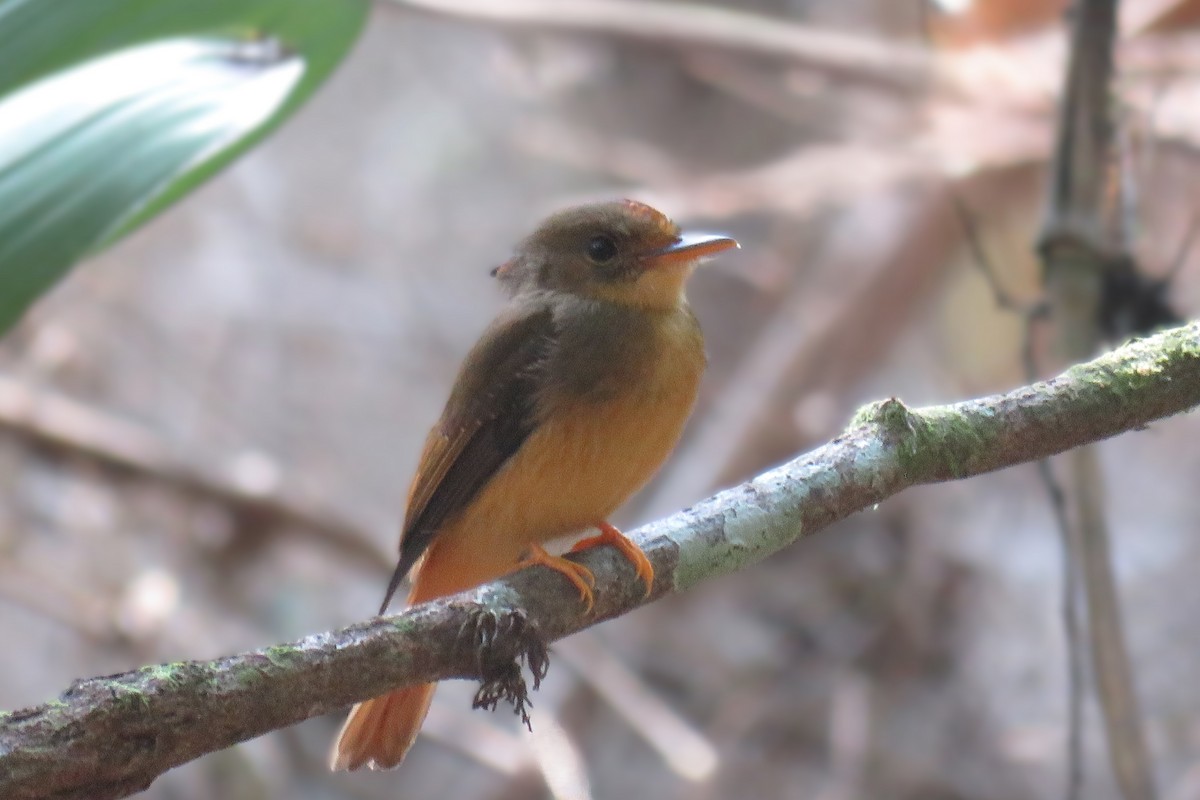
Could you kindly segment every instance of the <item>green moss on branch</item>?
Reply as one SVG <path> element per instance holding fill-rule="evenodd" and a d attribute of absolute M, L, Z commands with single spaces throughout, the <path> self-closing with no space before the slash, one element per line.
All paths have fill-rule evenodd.
<path fill-rule="evenodd" d="M 579 556 L 597 578 L 595 613 L 585 617 L 572 587 L 562 580 L 545 581 L 543 570 L 527 570 L 467 593 L 298 641 L 206 662 L 177 662 L 79 682 L 57 700 L 18 712 L 0 712 L 0 797 L 13 800 L 123 797 L 148 786 L 163 771 L 207 753 L 407 684 L 457 677 L 480 677 L 480 648 L 464 645 L 463 628 L 484 616 L 523 620 L 521 628 L 551 641 L 648 602 L 629 562 L 607 548 L 595 548 Z M 1200 404 L 1200 325 L 1194 323 L 1128 345 L 1050 380 L 1002 395 L 928 408 L 909 408 L 895 398 L 870 405 L 856 413 L 852 426 L 833 442 L 684 511 L 633 532 L 655 568 L 656 580 L 649 601 L 743 567 L 912 485 L 966 477 L 1039 459 L 1131 430 Z M 502 650 L 506 658 L 537 652 L 524 646 Z"/>

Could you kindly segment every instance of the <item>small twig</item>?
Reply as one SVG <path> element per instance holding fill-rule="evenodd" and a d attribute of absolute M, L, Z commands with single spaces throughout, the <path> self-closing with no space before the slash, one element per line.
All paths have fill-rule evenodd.
<path fill-rule="evenodd" d="M 312 533 L 354 559 L 377 569 L 391 571 L 394 557 L 372 545 L 370 536 L 358 526 L 335 513 L 319 507 L 283 487 L 242 479 L 233 471 L 196 465 L 177 456 L 174 449 L 150 430 L 50 390 L 38 388 L 9 376 L 0 375 L 0 428 L 52 450 L 85 457 L 154 480 L 161 481 L 184 493 L 211 499 L 256 519 Z"/>
<path fill-rule="evenodd" d="M 1150 800 L 1157 795 L 1144 738 L 1143 725 L 1128 650 L 1123 633 L 1122 611 L 1116 585 L 1103 499 L 1103 480 L 1095 448 L 1080 448 L 1069 454 L 1074 480 L 1078 482 L 1072 495 L 1078 533 L 1089 538 L 1088 546 L 1078 549 L 1085 559 L 1082 565 L 1084 586 L 1091 589 L 1088 595 L 1088 616 L 1092 627 L 1091 646 L 1098 692 L 1105 715 L 1113 770 L 1126 797 Z M 1096 631 L 1101 619 L 1112 632 Z"/>
<path fill-rule="evenodd" d="M 753 61 L 735 54 L 705 51 L 683 55 L 680 65 L 693 77 L 758 111 L 796 126 L 806 131 L 811 129 L 813 114 L 810 98 L 787 87 L 788 73 Z"/>
<path fill-rule="evenodd" d="M 829 785 L 817 796 L 815 800 L 852 800 L 863 795 L 861 786 L 869 749 L 871 730 L 870 683 L 862 674 L 852 673 L 835 682 L 830 705 L 829 744 L 831 755 L 831 773 Z"/>
<path fill-rule="evenodd" d="M 803 219 L 825 208 L 861 199 L 864 194 L 888 190 L 906 181 L 914 181 L 929 171 L 930 162 L 912 151 L 866 143 L 811 144 L 761 165 L 714 174 L 698 174 L 661 149 L 647 143 L 605 135 L 585 126 L 535 121 L 520 128 L 512 141 L 514 147 L 535 157 L 610 176 L 631 185 L 626 192 L 672 209 L 676 216 L 724 219 L 737 215 L 767 211 Z M 1018 151 L 1001 159 L 1003 163 L 1015 163 L 1029 155 Z"/>
<path fill-rule="evenodd" d="M 109 604 L 95 594 L 87 594 L 49 575 L 39 574 L 25 565 L 18 565 L 6 558 L 0 561 L 0 598 L 64 626 L 92 644 L 109 644 L 120 640 L 116 627 L 108 623 Z"/>
<path fill-rule="evenodd" d="M 584 757 L 567 732 L 553 715 L 539 717 L 539 725 L 532 732 L 531 751 L 553 800 L 591 800 L 592 794 Z"/>
<path fill-rule="evenodd" d="M 1195 4 L 1189 0 L 1155 0 L 1151 2 L 1133 4 L 1132 30 L 1140 34 L 1173 32 L 1195 23 Z"/>
<path fill-rule="evenodd" d="M 576 636 L 556 647 L 555 654 L 561 656 L 581 678 L 609 704 L 663 759 L 673 772 L 690 781 L 696 782 L 709 779 L 718 766 L 717 750 L 705 737 L 676 713 L 609 649 L 596 635 Z"/>
<path fill-rule="evenodd" d="M 865 37 L 808 27 L 781 18 L 710 5 L 652 0 L 510 0 L 500 3 L 489 0 L 391 0 L 397 5 L 499 24 L 554 30 L 609 34 L 674 45 L 714 47 L 785 59 L 794 64 L 819 68 L 828 73 L 884 86 L 911 88 L 923 85 L 932 73 L 933 63 L 929 55 L 917 48 Z"/>
<path fill-rule="evenodd" d="M 912 0 L 917 8 L 917 37 L 926 48 L 933 49 L 934 45 L 932 30 L 935 12 L 933 8 L 932 0 Z"/>
<path fill-rule="evenodd" d="M 1030 304 L 1022 303 L 1013 298 L 1002 285 L 982 243 L 982 235 L 974 215 L 968 207 L 957 186 L 951 184 L 948 188 L 948 195 L 964 234 L 973 262 L 988 284 L 995 302 L 999 308 L 1017 313 L 1027 320 L 1040 311 L 1041 303 Z M 1027 373 L 1027 379 L 1031 380 L 1036 376 Z"/>
<path fill-rule="evenodd" d="M 1114 237 L 1128 251 L 1134 251 L 1138 230 L 1137 218 L 1140 207 L 1140 189 L 1133 137 L 1131 126 L 1127 120 L 1123 119 L 1115 124 L 1114 138 L 1116 151 L 1113 158 L 1113 177 L 1109 189 L 1117 195 L 1112 202 L 1115 207 L 1112 214 L 1113 220 Z M 1128 109 L 1123 109 L 1124 114 L 1128 114 Z"/>
<path fill-rule="evenodd" d="M 1078 0 L 1071 29 L 1071 47 L 1058 125 L 1047 209 L 1038 247 L 1043 259 L 1046 290 L 1057 335 L 1057 351 L 1068 363 L 1091 355 L 1100 343 L 1105 280 L 1111 280 L 1115 265 L 1130 263 L 1124 201 L 1131 188 L 1124 179 L 1124 159 L 1113 151 L 1117 143 L 1111 106 L 1117 21 L 1117 0 Z M 1066 592 L 1077 574 L 1081 577 L 1088 610 L 1088 632 L 1113 774 L 1126 800 L 1152 800 L 1156 795 L 1153 774 L 1143 734 L 1110 555 L 1109 533 L 1104 517 L 1100 475 L 1094 448 L 1085 448 L 1071 457 L 1068 508 L 1063 536 L 1066 557 L 1074 561 L 1064 579 Z M 1076 600 L 1068 596 L 1063 603 L 1068 614 Z"/>
<path fill-rule="evenodd" d="M 1084 772 L 1083 765 L 1084 731 L 1083 720 L 1084 678 L 1084 646 L 1081 621 L 1079 568 L 1065 540 L 1072 530 L 1067 513 L 1067 498 L 1055 475 L 1049 458 L 1038 462 L 1039 474 L 1049 500 L 1063 544 L 1062 561 L 1061 613 L 1066 655 L 1067 711 L 1067 771 L 1065 800 L 1079 800 L 1082 794 Z"/>
<path fill-rule="evenodd" d="M 1063 569 L 1061 604 L 1066 655 L 1067 714 L 1067 780 L 1065 800 L 1078 800 L 1082 789 L 1083 767 L 1083 643 L 1079 633 L 1081 613 L 1078 590 L 1078 572 L 1071 548 L 1066 546 L 1066 538 L 1071 530 L 1067 517 L 1065 496 L 1048 459 L 1038 461 L 1039 477 L 1046 490 L 1064 544 L 1062 565 Z M 1004 290 L 985 250 L 975 218 L 953 185 L 950 194 L 964 231 L 975 264 L 987 281 L 998 306 L 1020 315 L 1023 321 L 1021 354 L 1026 380 L 1035 381 L 1038 373 L 1034 343 L 1034 327 L 1048 317 L 1048 304 L 1043 300 L 1028 305 L 1017 303 Z"/>
<path fill-rule="evenodd" d="M 1186 264 L 1192 249 L 1200 232 L 1200 212 L 1195 212 L 1192 216 L 1187 230 L 1178 247 L 1176 254 L 1162 280 L 1163 282 L 1170 283 L 1175 279 L 1180 271 Z"/>
<path fill-rule="evenodd" d="M 501 775 L 514 776 L 535 767 L 528 740 L 521 736 L 504 728 L 493 718 L 472 713 L 466 706 L 453 706 L 439 693 L 432 704 L 421 734 Z"/>

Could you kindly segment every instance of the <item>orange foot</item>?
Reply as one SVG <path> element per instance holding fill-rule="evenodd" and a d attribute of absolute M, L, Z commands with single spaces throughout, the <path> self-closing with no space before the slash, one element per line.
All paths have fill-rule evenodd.
<path fill-rule="evenodd" d="M 646 583 L 646 592 L 644 596 L 648 597 L 652 589 L 654 578 L 654 569 L 644 552 L 618 529 L 606 521 L 595 525 L 601 533 L 581 540 L 574 545 L 570 552 L 575 552 L 580 550 L 602 545 L 612 545 L 634 565 L 637 575 Z"/>
<path fill-rule="evenodd" d="M 517 565 L 517 569 L 535 565 L 542 565 L 562 574 L 579 590 L 581 599 L 585 605 L 586 612 L 590 613 L 594 605 L 594 596 L 592 590 L 595 584 L 594 574 L 587 567 L 562 557 L 552 555 L 539 545 L 530 545 L 529 555 Z"/>

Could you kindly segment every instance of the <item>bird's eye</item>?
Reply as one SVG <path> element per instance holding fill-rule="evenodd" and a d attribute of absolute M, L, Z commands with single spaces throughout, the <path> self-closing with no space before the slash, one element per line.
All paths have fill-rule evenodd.
<path fill-rule="evenodd" d="M 598 264 L 607 263 L 616 257 L 618 253 L 617 245 L 611 237 L 604 235 L 597 235 L 590 239 L 586 245 L 587 255 L 592 261 Z"/>

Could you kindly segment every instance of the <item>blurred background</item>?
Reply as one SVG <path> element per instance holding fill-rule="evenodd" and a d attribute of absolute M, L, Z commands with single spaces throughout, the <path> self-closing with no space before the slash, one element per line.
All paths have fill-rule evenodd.
<path fill-rule="evenodd" d="M 732 233 L 745 249 L 704 267 L 689 292 L 707 335 L 711 367 L 684 442 L 658 478 L 615 521 L 628 527 L 671 512 L 837 434 L 861 403 L 893 394 L 918 405 L 996 392 L 1023 383 L 1020 318 L 998 308 L 953 209 L 956 196 L 968 206 L 999 281 L 1020 300 L 1039 294 L 1035 242 L 1064 56 L 1063 2 L 872 0 L 729 0 L 742 15 L 718 20 L 694 4 L 668 3 L 641 17 L 635 5 L 586 4 L 569 31 L 550 18 L 506 24 L 379 1 L 357 50 L 312 103 L 270 140 L 147 228 L 75 271 L 0 343 L 0 630 L 11 645 L 0 658 L 0 708 L 18 708 L 51 699 L 76 679 L 160 661 L 209 658 L 347 624 L 373 614 L 393 565 L 404 491 L 461 359 L 504 300 L 488 273 L 545 213 L 573 203 L 626 196 L 652 203 L 684 224 Z M 469 712 L 471 684 L 444 684 L 423 735 L 398 772 L 329 775 L 324 764 L 341 716 L 317 719 L 181 767 L 158 779 L 146 798 L 819 798 L 1050 798 L 1062 796 L 1066 731 L 1059 536 L 1033 466 L 907 493 L 753 567 L 559 643 L 528 734 L 506 713 Z M 1130 644 L 1158 780 L 1167 800 L 1200 799 L 1200 651 L 1196 647 L 1200 423 L 1193 415 L 1105 444 L 1101 450 Z M 1126 1 L 1120 87 L 1137 193 L 1135 247 L 1145 272 L 1164 276 L 1179 264 L 1169 298 L 1185 317 L 1200 307 L 1200 254 L 1182 251 L 1200 186 L 1200 2 Z M 1085 707 L 1086 797 L 1114 798 L 1096 709 Z"/>

